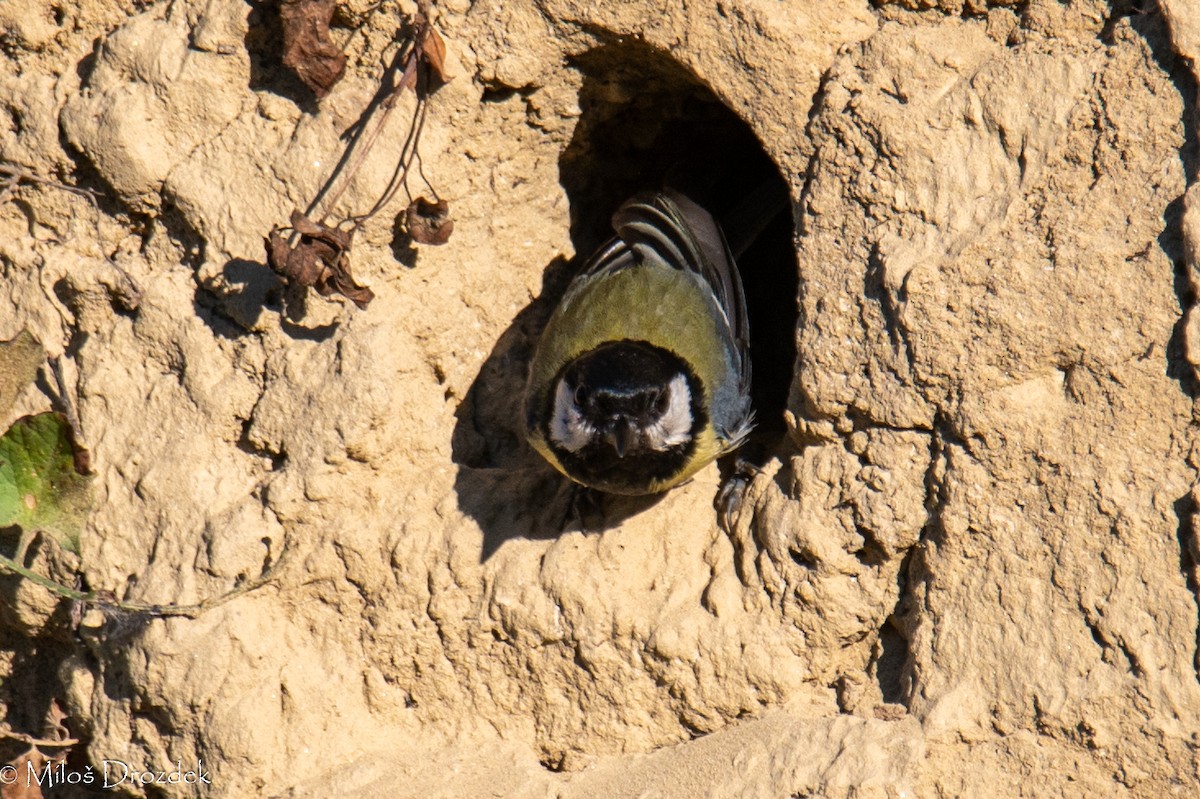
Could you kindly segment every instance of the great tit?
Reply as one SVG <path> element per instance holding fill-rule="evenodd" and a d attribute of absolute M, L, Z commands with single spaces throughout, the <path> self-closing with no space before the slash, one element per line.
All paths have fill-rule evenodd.
<path fill-rule="evenodd" d="M 620 206 L 611 219 L 616 235 L 600 247 L 570 284 L 543 331 L 532 361 L 525 397 L 525 422 L 528 441 L 550 464 L 578 484 L 616 494 L 641 495 L 661 492 L 680 484 L 715 459 L 738 448 L 753 428 L 748 322 L 744 292 L 735 261 L 719 225 L 707 211 L 675 189 L 637 195 Z"/>

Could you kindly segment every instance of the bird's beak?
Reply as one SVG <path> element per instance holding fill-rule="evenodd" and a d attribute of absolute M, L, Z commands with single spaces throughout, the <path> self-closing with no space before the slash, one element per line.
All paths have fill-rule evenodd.
<path fill-rule="evenodd" d="M 610 442 L 614 448 L 619 458 L 623 458 L 630 448 L 634 440 L 635 434 L 632 422 L 627 419 L 620 419 L 610 435 Z"/>

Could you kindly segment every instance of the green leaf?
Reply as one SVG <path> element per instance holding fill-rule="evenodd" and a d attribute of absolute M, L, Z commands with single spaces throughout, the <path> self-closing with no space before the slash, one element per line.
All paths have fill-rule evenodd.
<path fill-rule="evenodd" d="M 46 356 L 37 340 L 23 329 L 12 339 L 6 342 L 0 342 L 0 416 L 6 416 L 19 394 L 35 380 L 37 371 Z"/>
<path fill-rule="evenodd" d="M 41 531 L 50 535 L 63 548 L 78 554 L 80 533 L 90 510 L 89 477 L 76 470 L 75 449 L 69 424 L 60 413 L 45 413 L 18 419 L 0 439 L 0 527 L 18 525 L 26 532 Z"/>

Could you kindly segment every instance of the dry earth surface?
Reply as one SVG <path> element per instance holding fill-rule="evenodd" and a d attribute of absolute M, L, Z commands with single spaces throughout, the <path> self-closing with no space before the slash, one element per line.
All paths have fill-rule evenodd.
<path fill-rule="evenodd" d="M 1200 357 L 1200 189 L 1196 189 L 1200 6 L 1194 0 L 982 2 L 444 0 L 433 9 L 452 79 L 431 97 L 422 141 L 423 171 L 450 205 L 457 227 L 446 247 L 411 246 L 394 229 L 395 206 L 363 227 L 351 255 L 356 276 L 377 295 L 367 310 L 310 295 L 303 316 L 283 306 L 281 282 L 265 265 L 263 236 L 316 193 L 374 90 L 410 5 L 341 2 L 332 33 L 350 57 L 346 77 L 320 102 L 282 66 L 274 11 L 242 0 L 6 0 L 0 7 L 0 158 L 43 177 L 103 192 L 97 205 L 47 185 L 22 183 L 0 204 L 0 341 L 28 328 L 64 370 L 95 467 L 95 504 L 78 562 L 38 545 L 30 565 L 132 601 L 193 603 L 228 590 L 287 554 L 273 583 L 192 619 L 91 618 L 74 630 L 65 605 L 17 577 L 0 579 L 0 709 L 12 729 L 37 734 L 52 702 L 66 711 L 75 770 L 113 760 L 151 768 L 203 759 L 213 786 L 118 787 L 146 796 L 285 797 L 1191 797 L 1200 793 L 1197 374 Z M 794 199 L 787 259 L 744 267 L 798 298 L 799 319 L 756 326 L 756 337 L 796 344 L 787 377 L 787 436 L 750 488 L 729 532 L 716 524 L 717 466 L 661 500 L 593 526 L 569 523 L 567 486 L 520 439 L 517 408 L 530 348 L 576 252 L 590 247 L 620 194 L 661 175 L 662 154 L 709 137 L 729 150 L 690 169 L 772 160 Z M 339 208 L 367 208 L 388 180 L 414 103 L 409 93 Z M 52 406 L 43 380 L 0 423 Z"/>

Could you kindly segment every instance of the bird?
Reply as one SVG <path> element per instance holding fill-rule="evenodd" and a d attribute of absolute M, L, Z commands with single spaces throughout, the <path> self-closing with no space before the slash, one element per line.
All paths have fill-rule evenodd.
<path fill-rule="evenodd" d="M 611 219 L 615 235 L 599 247 L 569 284 L 543 330 L 532 357 L 524 399 L 524 423 L 527 440 L 555 469 L 577 484 L 615 495 L 654 495 L 680 485 L 717 458 L 734 451 L 752 431 L 750 335 L 744 290 L 735 259 L 718 223 L 710 213 L 677 188 L 639 193 L 619 206 Z"/>

